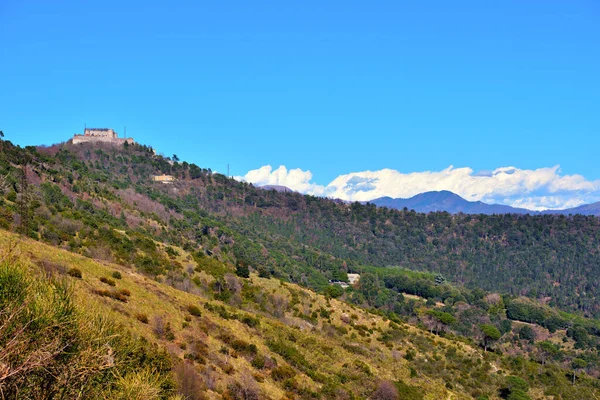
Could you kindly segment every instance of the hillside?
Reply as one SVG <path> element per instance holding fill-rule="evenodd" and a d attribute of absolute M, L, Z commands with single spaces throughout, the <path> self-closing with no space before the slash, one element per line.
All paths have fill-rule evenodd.
<path fill-rule="evenodd" d="M 184 357 L 188 343 L 173 344 L 180 326 L 196 320 L 153 324 L 158 309 L 171 309 L 160 320 L 186 312 L 206 316 L 212 313 L 234 324 L 230 330 L 245 333 L 245 360 L 251 363 L 256 354 L 247 337 L 258 335 L 256 318 L 271 320 L 262 351 L 283 357 L 294 369 L 299 381 L 286 379 L 262 382 L 252 373 L 221 377 L 220 396 L 250 374 L 266 394 L 289 392 L 298 397 L 327 392 L 329 386 L 368 397 L 380 382 L 394 381 L 396 390 L 419 391 L 480 397 L 509 396 L 508 378 L 495 375 L 496 370 L 521 376 L 532 386 L 532 398 L 595 390 L 594 379 L 599 376 L 600 321 L 584 318 L 598 314 L 597 283 L 593 278 L 598 266 L 600 225 L 595 217 L 421 214 L 358 204 L 348 204 L 297 194 L 258 189 L 186 162 L 174 162 L 141 145 L 118 146 L 85 144 L 20 149 L 2 140 L 0 218 L 1 227 L 67 251 L 73 258 L 58 270 L 77 268 L 87 260 L 96 260 L 77 285 L 87 285 L 86 274 L 95 277 L 87 287 L 115 312 L 114 316 L 136 334 L 157 341 L 177 359 Z M 466 346 L 493 364 L 466 361 L 470 367 L 447 365 L 455 350 L 444 356 L 407 339 L 424 335 L 430 343 L 446 340 L 454 347 Z M 134 301 L 120 291 L 121 280 L 111 278 L 113 272 L 93 272 L 100 264 L 120 271 L 124 283 L 130 277 L 148 290 L 162 292 L 146 306 L 119 312 Z M 341 347 L 352 354 L 357 351 L 368 368 L 341 364 L 341 373 L 331 359 Z M 343 346 L 364 337 L 368 346 L 384 347 L 381 367 L 369 361 L 377 354 Z M 274 338 L 269 332 L 289 332 L 285 326 L 318 336 L 298 342 L 297 334 Z M 347 281 L 349 272 L 361 273 L 358 285 L 344 289 L 327 281 Z M 303 353 L 324 337 L 331 353 Z M 118 314 L 147 316 L 148 325 L 121 319 Z M 197 294 L 199 311 L 178 298 Z M 34 256 L 38 248 L 26 257 L 43 266 L 49 255 Z M 153 175 L 172 175 L 172 183 L 154 182 Z M 387 366 L 389 356 L 398 364 L 398 371 Z M 570 379 L 578 389 L 570 392 L 564 387 Z M 227 356 L 231 351 L 213 346 L 212 350 Z M 381 321 L 392 330 L 376 330 Z M 366 375 L 354 379 L 356 367 Z M 211 319 L 202 324 L 222 324 Z M 138 289 L 125 287 L 132 295 Z M 484 369 L 475 374 L 474 365 Z"/>
<path fill-rule="evenodd" d="M 178 289 L 147 277 L 127 267 L 93 260 L 13 235 L 3 231 L 0 240 L 4 263 L 9 250 L 20 266 L 39 279 L 66 280 L 74 292 L 75 302 L 84 315 L 100 315 L 119 326 L 119 336 L 129 336 L 156 344 L 170 355 L 172 385 L 163 385 L 162 394 L 174 396 L 176 392 L 188 399 L 217 398 L 356 398 L 385 398 L 391 384 L 403 399 L 498 398 L 498 394 L 516 392 L 515 381 L 533 398 L 544 398 L 551 393 L 565 399 L 587 398 L 600 392 L 595 380 L 579 372 L 576 386 L 571 386 L 569 371 L 561 371 L 558 367 L 490 353 L 470 344 L 439 336 L 407 324 L 365 311 L 355 306 L 316 294 L 297 286 L 253 275 L 246 279 L 227 274 L 224 287 L 217 290 L 214 279 L 202 272 L 192 272 L 176 285 Z M 123 365 L 118 361 L 104 369 L 117 371 Z M 129 383 L 130 394 L 143 385 Z M 181 249 L 176 249 L 183 258 L 192 259 Z M 112 351 L 119 352 L 117 343 Z M 201 281 L 197 286 L 189 281 Z"/>
<path fill-rule="evenodd" d="M 7 177 L 6 203 L 0 207 L 6 213 L 5 228 L 19 225 L 17 200 L 20 183 L 19 157 L 29 161 L 28 179 L 39 185 L 38 198 L 48 206 L 31 213 L 33 227 L 41 227 L 35 234 L 44 241 L 68 246 L 75 251 L 96 253 L 125 263 L 144 264 L 149 271 L 155 267 L 153 262 L 135 257 L 112 238 L 96 234 L 92 228 L 106 224 L 181 245 L 197 251 L 201 248 L 217 254 L 223 262 L 235 263 L 240 260 L 271 275 L 323 291 L 329 279 L 337 279 L 350 270 L 359 270 L 363 265 L 396 266 L 440 273 L 450 280 L 467 287 L 543 299 L 553 305 L 588 316 L 600 316 L 600 286 L 595 278 L 600 272 L 600 223 L 596 217 L 549 215 L 450 215 L 446 213 L 418 213 L 377 208 L 373 205 L 347 204 L 298 194 L 261 190 L 186 162 L 174 162 L 156 155 L 146 146 L 113 147 L 69 144 L 44 148 L 17 149 L 4 142 L 6 150 L 3 154 L 2 175 Z M 84 246 L 82 234 L 74 236 L 74 227 L 85 226 L 83 234 L 91 233 L 95 246 Z M 166 173 L 179 179 L 172 184 L 153 183 L 152 176 Z"/>

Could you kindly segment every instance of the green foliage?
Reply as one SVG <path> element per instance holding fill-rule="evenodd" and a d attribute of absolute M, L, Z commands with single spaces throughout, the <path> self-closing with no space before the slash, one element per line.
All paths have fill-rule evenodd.
<path fill-rule="evenodd" d="M 73 276 L 72 277 L 81 279 L 82 277 L 82 273 L 80 269 L 76 268 L 72 267 L 74 268 L 70 268 L 67 273 L 68 273 L 69 276 Z"/>
<path fill-rule="evenodd" d="M 508 400 L 531 400 L 531 397 L 528 396 L 527 393 L 521 390 L 517 389 L 515 389 L 510 392 L 506 398 Z"/>
<path fill-rule="evenodd" d="M 194 316 L 199 317 L 202 315 L 200 308 L 198 306 L 191 304 L 192 305 L 188 305 L 187 309 L 190 314 Z"/>
<path fill-rule="evenodd" d="M 283 365 L 281 366 L 275 367 L 271 372 L 271 377 L 276 381 L 281 381 L 293 378 L 296 374 L 296 372 L 294 369 L 287 365 Z"/>
<path fill-rule="evenodd" d="M 501 335 L 500 331 L 494 326 L 489 324 L 481 324 L 480 327 L 482 332 L 485 337 L 491 340 L 496 340 L 500 339 Z"/>
<path fill-rule="evenodd" d="M 502 335 L 500 331 L 493 325 L 489 324 L 482 324 L 479 326 L 483 336 L 483 345 L 486 351 L 490 344 L 500 339 Z"/>
<path fill-rule="evenodd" d="M 522 340 L 526 340 L 532 342 L 535 340 L 535 333 L 533 329 L 529 326 L 527 325 L 523 325 L 519 330 L 519 338 Z"/>
<path fill-rule="evenodd" d="M 424 395 L 423 390 L 416 386 L 409 385 L 402 381 L 397 381 L 393 384 L 397 387 L 399 399 L 406 400 L 420 400 L 424 399 Z"/>
<path fill-rule="evenodd" d="M 481 339 L 484 347 L 499 339 L 498 350 L 520 354 L 514 358 L 490 354 L 507 373 L 521 375 L 557 398 L 586 398 L 588 381 L 580 378 L 572 393 L 563 389 L 568 361 L 578 357 L 587 362 L 587 369 L 597 373 L 600 322 L 582 318 L 600 314 L 600 285 L 593 278 L 600 270 L 600 224 L 597 218 L 549 216 L 476 216 L 389 210 L 361 204 L 342 204 L 310 196 L 261 190 L 184 162 L 171 165 L 162 157 L 153 155 L 149 148 L 137 145 L 118 148 L 61 145 L 46 154 L 35 149 L 20 149 L 4 141 L 0 159 L 0 172 L 10 180 L 6 200 L 0 203 L 0 225 L 10 228 L 17 211 L 14 202 L 20 195 L 18 182 L 12 178 L 19 160 L 26 159 L 44 184 L 39 185 L 40 206 L 33 215 L 36 238 L 94 258 L 123 265 L 184 290 L 191 279 L 205 291 L 208 282 L 215 298 L 250 311 L 246 312 L 214 302 L 205 318 L 235 319 L 260 332 L 261 320 L 250 312 L 265 306 L 259 294 L 246 288 L 250 281 L 244 281 L 241 302 L 237 289 L 229 287 L 228 274 L 234 272 L 245 278 L 251 267 L 262 277 L 297 283 L 359 306 L 370 308 L 374 315 L 384 315 L 396 323 L 417 320 L 433 332 L 468 343 Z M 381 329 L 357 320 L 340 330 L 322 319 L 334 317 L 335 307 L 315 307 L 306 315 L 296 299 L 295 312 L 332 336 L 348 335 L 342 347 L 359 356 L 371 357 L 371 350 L 359 342 L 373 338 L 372 346 L 383 344 L 406 355 L 412 376 L 439 377 L 450 390 L 475 396 L 490 395 L 499 388 L 501 379 L 486 369 L 482 360 L 463 358 L 459 352 L 441 349 L 435 354 L 436 345 L 420 337 L 409 338 L 397 328 Z M 567 328 L 566 346 L 557 352 L 543 343 L 531 346 L 485 332 L 484 325 L 494 326 L 500 336 L 512 332 L 511 320 L 538 324 L 552 332 Z M 271 341 L 270 348 L 317 382 L 327 381 L 305 343 L 295 343 L 285 336 Z M 122 290 L 107 288 L 94 291 L 117 309 L 132 306 L 113 303 L 109 300 L 127 301 L 128 297 Z M 330 280 L 346 280 L 348 271 L 362 274 L 360 283 L 343 292 L 337 285 L 327 285 Z M 150 182 L 152 174 L 168 173 L 178 176 L 177 190 Z M 549 297 L 551 308 L 517 296 L 525 295 L 533 299 Z M 255 361 L 260 366 L 260 355 L 239 352 Z M 353 374 L 366 375 L 352 360 Z M 174 249 L 175 245 L 192 255 L 193 261 Z M 172 340 L 176 333 L 169 329 L 161 337 Z M 559 313 L 554 306 L 569 310 L 575 314 Z M 148 316 L 139 316 L 141 323 L 148 323 Z M 213 276 L 205 281 L 199 271 Z M 347 371 L 339 375 L 352 382 Z M 510 395 L 520 395 L 516 388 Z M 408 340 L 416 347 L 405 346 Z"/>
<path fill-rule="evenodd" d="M 239 262 L 236 268 L 236 275 L 243 278 L 249 278 L 250 276 L 250 272 L 248 266 L 248 265 L 243 262 Z"/>
<path fill-rule="evenodd" d="M 287 361 L 294 366 L 298 368 L 304 372 L 308 372 L 312 368 L 310 364 L 298 350 L 292 345 L 280 339 L 281 340 L 273 340 L 267 342 L 267 346 L 273 351 L 281 356 Z"/>
<path fill-rule="evenodd" d="M 329 285 L 325 288 L 324 293 L 327 296 L 333 298 L 337 298 L 343 295 L 344 291 L 344 290 L 341 286 L 333 284 L 334 285 Z"/>
<path fill-rule="evenodd" d="M 240 339 L 236 339 L 232 341 L 231 346 L 235 351 L 249 355 L 256 355 L 258 350 L 256 345 L 245 341 Z"/>
<path fill-rule="evenodd" d="M 429 309 L 428 314 L 440 322 L 445 325 L 449 325 L 455 323 L 456 319 L 453 315 L 449 313 L 436 310 L 430 310 Z"/>
<path fill-rule="evenodd" d="M 526 392 L 528 391 L 530 387 L 528 383 L 523 379 L 519 377 L 515 376 L 507 376 L 506 379 L 506 387 L 511 390 L 511 391 L 516 389 L 519 390 Z"/>

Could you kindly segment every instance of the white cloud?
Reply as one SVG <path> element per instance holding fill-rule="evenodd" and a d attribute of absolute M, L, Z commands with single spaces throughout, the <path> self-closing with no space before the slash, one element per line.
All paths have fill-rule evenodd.
<path fill-rule="evenodd" d="M 502 167 L 494 170 L 476 173 L 469 167 L 455 168 L 451 166 L 441 171 L 430 171 L 403 173 L 392 169 L 356 172 L 341 175 L 326 185 L 320 185 L 312 182 L 313 176 L 310 171 L 304 171 L 298 168 L 289 170 L 284 166 L 274 169 L 269 165 L 250 171 L 245 176 L 236 178 L 258 185 L 283 185 L 301 193 L 337 198 L 350 201 L 366 201 L 385 196 L 396 198 L 407 198 L 426 191 L 449 190 L 471 201 L 480 200 L 489 203 L 497 203 L 538 210 L 566 208 L 600 200 L 600 181 L 590 181 L 579 175 L 561 175 L 559 166 L 529 170 L 525 170 L 514 167 Z"/>
<path fill-rule="evenodd" d="M 289 170 L 283 165 L 274 170 L 269 164 L 258 169 L 252 170 L 242 177 L 235 177 L 235 179 L 252 183 L 258 186 L 269 185 L 281 185 L 304 194 L 311 194 L 324 196 L 325 192 L 323 187 L 310 182 L 312 179 L 312 173 L 309 171 L 304 171 L 298 168 Z"/>

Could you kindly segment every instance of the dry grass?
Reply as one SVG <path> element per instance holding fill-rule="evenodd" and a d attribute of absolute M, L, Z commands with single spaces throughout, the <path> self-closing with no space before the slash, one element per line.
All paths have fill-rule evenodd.
<path fill-rule="evenodd" d="M 397 355 L 413 347 L 408 339 L 404 345 L 389 349 L 376 340 L 380 334 L 390 328 L 390 322 L 338 300 L 326 298 L 292 284 L 284 284 L 274 279 L 264 279 L 252 274 L 250 281 L 267 297 L 282 299 L 282 309 L 260 310 L 256 304 L 244 302 L 241 307 L 262 315 L 259 328 L 251 328 L 237 319 L 224 318 L 218 312 L 208 310 L 203 306 L 208 302 L 222 306 L 231 314 L 246 315 L 244 311 L 204 296 L 188 293 L 160 283 L 127 268 L 106 262 L 100 262 L 29 240 L 23 240 L 15 247 L 16 235 L 0 231 L 0 247 L 5 248 L 13 243 L 16 250 L 31 259 L 44 260 L 59 265 L 78 268 L 82 273 L 82 279 L 68 277 L 73 283 L 78 301 L 91 313 L 101 313 L 113 319 L 134 333 L 168 348 L 173 355 L 182 359 L 192 348 L 194 341 L 200 341 L 204 350 L 203 360 L 195 364 L 196 372 L 206 382 L 206 370 L 212 370 L 210 386 L 220 393 L 239 387 L 238 383 L 250 380 L 249 371 L 257 371 L 251 364 L 252 358 L 238 353 L 224 339 L 224 333 L 256 346 L 258 354 L 276 360 L 278 365 L 287 365 L 290 361 L 272 351 L 266 343 L 273 340 L 284 340 L 306 359 L 310 367 L 299 370 L 294 380 L 297 387 L 317 393 L 323 388 L 318 376 L 333 377 L 342 370 L 364 375 L 362 379 L 348 381 L 344 386 L 347 390 L 359 393 L 374 389 L 369 387 L 369 382 L 400 379 L 412 385 L 426 387 L 430 399 L 445 398 L 450 394 L 442 382 L 421 376 L 411 378 L 407 361 Z M 286 394 L 280 383 L 271 378 L 269 370 L 260 370 L 259 382 L 252 378 L 257 390 L 266 398 L 283 398 Z M 99 281 L 101 277 L 111 276 L 117 270 L 123 278 L 116 280 L 115 290 L 130 293 L 125 304 L 108 297 L 97 296 L 93 292 L 108 287 Z M 141 375 L 139 380 L 133 375 L 120 382 L 132 398 L 154 398 L 154 388 L 135 383 L 145 381 Z M 318 316 L 315 325 L 293 315 L 294 309 L 316 311 L 323 309 L 330 315 L 326 318 Z M 153 321 L 157 318 L 169 324 L 173 338 L 159 337 L 153 332 Z M 447 345 L 451 342 L 408 325 L 402 325 L 410 336 L 425 336 Z M 203 316 L 189 319 L 189 304 L 198 305 Z M 355 326 L 366 327 L 374 333 L 361 336 Z M 188 257 L 182 249 L 177 248 L 179 260 L 184 263 Z M 349 332 L 343 335 L 330 326 L 345 326 Z M 340 344 L 354 345 L 362 350 L 357 352 Z M 350 324 L 343 322 L 344 316 L 354 316 Z M 150 323 L 142 323 L 140 316 L 147 316 Z M 310 376 L 311 368 L 320 375 Z M 455 394 L 456 399 L 469 397 Z M 475 351 L 465 345 L 465 351 Z M 366 377 L 363 370 L 368 370 L 370 375 Z"/>

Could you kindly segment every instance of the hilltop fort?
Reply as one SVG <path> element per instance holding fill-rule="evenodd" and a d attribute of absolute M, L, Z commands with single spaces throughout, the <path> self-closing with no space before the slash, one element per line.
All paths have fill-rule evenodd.
<path fill-rule="evenodd" d="M 75 134 L 72 140 L 74 144 L 89 142 L 99 142 L 115 144 L 121 145 L 126 142 L 129 144 L 134 144 L 133 138 L 119 138 L 117 133 L 113 129 L 107 128 L 85 128 L 83 135 L 79 134 Z"/>

